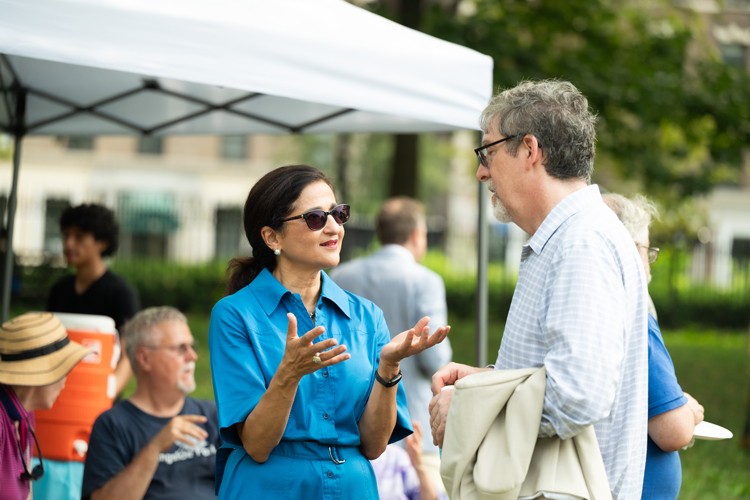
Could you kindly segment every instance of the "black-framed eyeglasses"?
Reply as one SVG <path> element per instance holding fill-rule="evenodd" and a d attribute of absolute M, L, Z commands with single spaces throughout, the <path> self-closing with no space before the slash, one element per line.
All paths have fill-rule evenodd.
<path fill-rule="evenodd" d="M 194 341 L 190 343 L 184 343 L 173 345 L 156 346 L 148 345 L 144 345 L 143 347 L 156 350 L 161 349 L 166 349 L 176 353 L 180 356 L 184 357 L 191 352 L 196 352 L 199 345 L 197 341 Z"/>
<path fill-rule="evenodd" d="M 23 471 L 19 477 L 23 480 L 38 480 L 44 475 L 44 469 L 42 455 L 39 443 L 30 423 L 27 422 L 27 430 L 31 435 L 35 444 L 37 452 L 37 456 L 39 459 L 39 464 L 35 465 L 30 471 L 27 464 L 25 454 L 21 445 L 20 438 L 17 440 L 18 448 L 23 467 Z"/>
<path fill-rule="evenodd" d="M 304 219 L 309 229 L 315 231 L 323 229 L 327 222 L 328 215 L 333 216 L 334 221 L 341 225 L 345 224 L 349 220 L 350 214 L 350 205 L 346 204 L 341 204 L 336 206 L 329 211 L 325 211 L 320 209 L 312 210 L 299 215 L 283 219 L 282 222 L 285 222 L 298 219 Z"/>
<path fill-rule="evenodd" d="M 480 163 L 483 167 L 488 168 L 489 166 L 489 160 L 487 156 L 487 149 L 491 147 L 502 143 L 508 140 L 516 138 L 526 134 L 521 133 L 517 134 L 514 134 L 474 149 L 474 151 Z"/>
<path fill-rule="evenodd" d="M 648 253 L 648 261 L 651 265 L 652 264 L 656 261 L 659 255 L 660 249 L 661 248 L 655 247 L 650 247 L 645 245 L 637 244 L 636 244 L 638 247 L 646 249 Z"/>

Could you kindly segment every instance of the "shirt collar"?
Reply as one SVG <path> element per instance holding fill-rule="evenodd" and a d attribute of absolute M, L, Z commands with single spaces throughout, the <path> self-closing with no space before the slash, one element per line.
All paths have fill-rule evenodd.
<path fill-rule="evenodd" d="M 543 248 L 552 236 L 567 219 L 586 208 L 592 206 L 596 203 L 601 201 L 601 195 L 597 185 L 590 185 L 567 196 L 555 206 L 545 218 L 540 226 L 534 234 L 527 242 L 524 246 L 524 256 L 528 252 L 527 247 L 538 254 L 542 252 Z"/>
<path fill-rule="evenodd" d="M 266 314 L 270 316 L 279 305 L 283 297 L 291 292 L 282 285 L 273 275 L 268 269 L 263 269 L 252 282 L 256 298 Z M 321 271 L 321 298 L 337 307 L 344 314 L 351 318 L 348 297 L 345 291 L 338 286 L 324 271 Z"/>

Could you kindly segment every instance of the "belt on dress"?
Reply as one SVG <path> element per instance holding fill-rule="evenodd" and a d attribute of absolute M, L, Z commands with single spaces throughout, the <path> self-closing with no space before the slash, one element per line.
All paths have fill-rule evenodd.
<path fill-rule="evenodd" d="M 339 446 L 326 444 L 313 441 L 297 441 L 283 440 L 272 450 L 271 454 L 295 458 L 301 458 L 311 460 L 329 460 L 336 464 L 344 464 L 348 458 L 363 456 L 358 446 Z"/>

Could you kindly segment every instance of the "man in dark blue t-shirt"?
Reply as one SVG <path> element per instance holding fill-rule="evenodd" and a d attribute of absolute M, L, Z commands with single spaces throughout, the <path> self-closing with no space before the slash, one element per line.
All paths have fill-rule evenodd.
<path fill-rule="evenodd" d="M 135 498 L 184 499 L 214 498 L 215 455 L 220 443 L 217 411 L 214 402 L 197 400 L 187 396 L 195 387 L 194 373 L 197 356 L 192 335 L 183 314 L 170 306 L 144 309 L 125 325 L 126 350 L 135 374 L 137 388 L 130 398 L 122 401 L 98 417 L 94 425 L 85 464 L 82 491 L 82 499 L 114 499 L 122 497 Z"/>

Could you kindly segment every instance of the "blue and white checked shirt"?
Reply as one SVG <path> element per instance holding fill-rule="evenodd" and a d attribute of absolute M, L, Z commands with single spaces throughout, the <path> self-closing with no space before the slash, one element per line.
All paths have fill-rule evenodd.
<path fill-rule="evenodd" d="M 616 499 L 641 498 L 646 450 L 648 394 L 647 377 L 647 291 L 644 271 L 632 239 L 615 215 L 602 201 L 598 187 L 593 185 L 569 195 L 555 207 L 523 248 L 520 270 L 496 364 L 497 370 L 545 366 L 548 374 L 540 436 L 573 437 L 589 424 L 594 424 L 611 489 Z"/>

